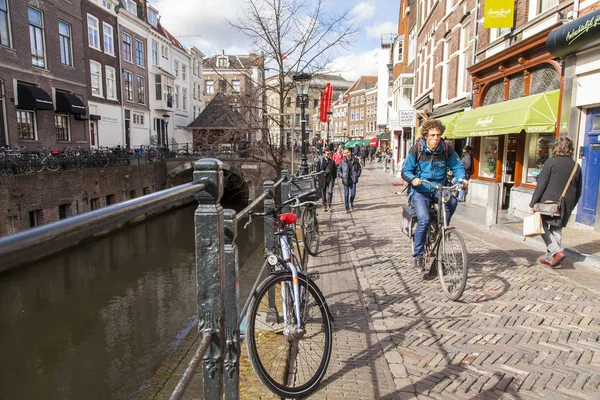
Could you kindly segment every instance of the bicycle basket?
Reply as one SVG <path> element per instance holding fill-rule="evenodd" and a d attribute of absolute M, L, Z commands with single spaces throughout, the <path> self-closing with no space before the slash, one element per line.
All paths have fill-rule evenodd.
<path fill-rule="evenodd" d="M 297 196 L 311 191 L 315 191 L 315 193 L 309 196 L 304 197 L 303 200 L 315 201 L 321 198 L 321 192 L 318 181 L 316 180 L 314 176 L 301 176 L 295 177 L 289 183 L 289 199 Z"/>

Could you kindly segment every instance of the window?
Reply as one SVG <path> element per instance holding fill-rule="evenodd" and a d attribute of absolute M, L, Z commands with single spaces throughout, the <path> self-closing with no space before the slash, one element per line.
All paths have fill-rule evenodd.
<path fill-rule="evenodd" d="M 549 65 L 545 65 L 540 68 L 536 69 L 531 72 L 530 83 L 530 89 L 529 94 L 532 95 L 542 93 L 548 91 L 556 90 L 560 88 L 560 83 L 559 76 L 556 70 L 553 66 Z"/>
<path fill-rule="evenodd" d="M 403 50 L 404 40 L 404 36 L 403 36 L 398 40 L 397 44 L 396 53 L 397 53 L 396 62 L 402 62 L 403 60 Z"/>
<path fill-rule="evenodd" d="M 196 106 L 193 106 L 193 118 L 195 119 L 197 115 L 197 110 Z"/>
<path fill-rule="evenodd" d="M 491 29 L 490 30 L 490 42 L 494 41 L 498 38 L 506 34 L 510 33 L 511 29 L 512 28 L 493 28 Z"/>
<path fill-rule="evenodd" d="M 355 117 L 354 119 L 355 113 L 354 115 L 354 110 L 351 110 L 351 121 L 354 121 Z"/>
<path fill-rule="evenodd" d="M 99 23 L 97 18 L 88 14 L 87 18 L 88 24 L 88 37 L 89 47 L 96 48 L 94 49 L 100 50 L 99 37 Z"/>
<path fill-rule="evenodd" d="M 441 101 L 447 101 L 448 99 L 449 73 L 449 57 L 451 53 L 451 38 L 449 38 L 444 41 L 443 48 L 443 61 L 442 68 L 441 91 Z"/>
<path fill-rule="evenodd" d="M 113 27 L 107 23 L 103 23 L 103 36 L 104 52 L 107 54 L 114 55 L 114 42 Z"/>
<path fill-rule="evenodd" d="M 165 82 L 163 90 L 163 93 L 168 107 L 172 107 L 173 97 L 173 92 L 174 82 L 173 78 L 172 78 L 165 76 Z"/>
<path fill-rule="evenodd" d="M 161 75 L 155 75 L 155 88 L 156 100 L 162 100 L 162 88 Z"/>
<path fill-rule="evenodd" d="M 69 119 L 68 114 L 55 114 L 55 126 L 56 140 L 61 141 L 70 141 L 69 128 Z"/>
<path fill-rule="evenodd" d="M 291 97 L 286 97 L 286 105 L 287 107 L 291 107 Z"/>
<path fill-rule="evenodd" d="M 144 125 L 144 116 L 143 114 L 135 113 L 133 115 L 133 123 L 137 125 Z"/>
<path fill-rule="evenodd" d="M 107 1 L 108 0 L 103 0 L 103 7 L 107 9 L 108 10 L 112 10 L 112 4 Z"/>
<path fill-rule="evenodd" d="M 540 14 L 559 4 L 559 0 L 538 0 L 538 7 L 537 14 Z"/>
<path fill-rule="evenodd" d="M 144 47 L 143 42 L 137 39 L 136 40 L 136 64 L 139 66 L 144 66 Z"/>
<path fill-rule="evenodd" d="M 29 32 L 32 58 L 32 65 L 41 68 L 45 68 L 45 54 L 43 18 L 42 12 L 32 7 L 28 7 Z"/>
<path fill-rule="evenodd" d="M 71 26 L 64 22 L 58 20 L 59 35 L 60 55 L 61 59 L 61 63 L 64 65 L 72 66 L 71 39 Z"/>
<path fill-rule="evenodd" d="M 447 15 L 449 14 L 453 6 L 452 5 L 452 0 L 446 0 L 446 4 L 445 13 Z"/>
<path fill-rule="evenodd" d="M 106 84 L 106 89 L 107 91 L 106 96 L 108 99 L 115 100 L 117 99 L 116 88 L 116 73 L 115 68 L 109 66 L 105 66 Z"/>
<path fill-rule="evenodd" d="M 7 0 L 0 0 L 0 45 L 6 46 L 10 46 L 9 33 L 9 26 L 8 13 Z"/>
<path fill-rule="evenodd" d="M 197 93 L 196 86 L 194 83 L 193 88 L 193 98 L 196 99 L 197 99 Z"/>
<path fill-rule="evenodd" d="M 92 198 L 94 199 L 90 199 L 90 208 L 92 211 L 100 208 L 101 207 L 100 203 L 100 199 L 98 198 Z"/>
<path fill-rule="evenodd" d="M 179 86 L 175 86 L 174 99 L 174 107 L 178 109 L 179 109 L 179 98 L 180 88 Z"/>
<path fill-rule="evenodd" d="M 154 41 L 152 41 L 152 64 L 156 66 L 158 66 L 158 43 Z"/>
<path fill-rule="evenodd" d="M 38 210 L 33 210 L 29 212 L 30 226 L 30 227 L 34 227 L 39 226 L 43 224 L 43 213 L 41 209 L 36 209 Z"/>
<path fill-rule="evenodd" d="M 117 203 L 116 202 L 116 198 L 114 194 L 110 194 L 105 197 L 106 202 L 106 206 Z"/>
<path fill-rule="evenodd" d="M 217 61 L 217 64 L 218 68 L 228 68 L 228 58 L 226 57 L 219 57 Z"/>
<path fill-rule="evenodd" d="M 219 89 L 218 87 L 220 93 L 226 93 L 227 91 L 227 81 L 225 80 L 219 80 L 218 85 L 219 85 Z"/>
<path fill-rule="evenodd" d="M 487 178 L 496 178 L 496 169 L 498 154 L 498 137 L 481 137 L 481 143 L 480 154 L 481 154 L 479 166 L 479 176 Z"/>
<path fill-rule="evenodd" d="M 36 140 L 35 124 L 33 111 L 17 110 L 17 125 L 18 135 L 19 139 L 30 140 Z"/>
<path fill-rule="evenodd" d="M 129 198 L 132 199 L 137 197 L 137 195 L 136 190 L 131 190 L 129 193 Z"/>
<path fill-rule="evenodd" d="M 239 93 L 240 91 L 240 81 L 238 80 L 233 80 L 232 83 L 232 91 L 235 93 Z"/>
<path fill-rule="evenodd" d="M 408 60 L 407 60 L 409 64 L 413 62 L 416 56 L 416 28 L 413 28 L 409 34 L 409 39 L 408 52 L 407 57 L 408 55 Z"/>
<path fill-rule="evenodd" d="M 524 97 L 524 74 L 517 74 L 519 75 L 514 75 L 509 78 L 509 100 Z"/>
<path fill-rule="evenodd" d="M 295 114 L 295 125 L 299 125 L 301 124 L 301 120 L 300 119 L 301 115 L 299 114 Z"/>
<path fill-rule="evenodd" d="M 179 61 L 177 60 L 173 60 L 173 67 L 174 75 L 179 78 Z"/>
<path fill-rule="evenodd" d="M 125 0 L 126 6 L 127 11 L 136 16 L 137 16 L 137 4 L 135 0 Z"/>
<path fill-rule="evenodd" d="M 132 40 L 130 35 L 124 33 L 123 36 L 123 56 L 124 60 L 131 62 L 132 60 L 132 47 L 131 49 Z"/>
<path fill-rule="evenodd" d="M 523 171 L 523 175 L 526 183 L 533 184 L 537 184 L 537 178 L 544 164 L 550 157 L 555 141 L 555 133 L 527 133 L 526 153 L 524 158 Z"/>
<path fill-rule="evenodd" d="M 148 21 L 152 26 L 157 27 L 158 23 L 158 17 L 157 13 L 153 10 L 149 9 L 148 12 Z"/>
<path fill-rule="evenodd" d="M 182 65 L 182 80 L 187 80 L 187 70 L 186 65 Z"/>
<path fill-rule="evenodd" d="M 64 219 L 72 215 L 71 206 L 71 204 L 61 204 L 63 205 L 59 205 L 59 219 Z"/>
<path fill-rule="evenodd" d="M 95 61 L 90 60 L 90 67 L 91 81 L 92 95 L 101 97 L 103 96 L 102 85 L 102 77 L 101 64 Z"/>
<path fill-rule="evenodd" d="M 124 83 L 124 89 L 125 93 L 124 94 L 125 100 L 134 101 L 133 94 L 133 75 L 132 73 L 128 71 L 124 71 L 123 73 Z"/>
<path fill-rule="evenodd" d="M 489 88 L 485 93 L 483 101 L 483 105 L 489 105 L 501 102 L 505 100 L 504 93 L 504 84 L 503 80 L 499 80 L 492 83 Z"/>
<path fill-rule="evenodd" d="M 145 104 L 145 80 L 143 76 L 137 75 L 136 80 L 137 78 L 137 102 L 141 104 Z"/>
<path fill-rule="evenodd" d="M 462 94 L 470 91 L 467 87 L 467 76 L 466 72 L 467 64 L 467 58 L 469 46 L 470 36 L 470 23 L 461 26 L 460 35 L 460 43 L 458 63 L 457 91 L 457 94 Z"/>
<path fill-rule="evenodd" d="M 187 90 L 186 88 L 182 88 L 182 109 L 185 111 L 187 111 Z"/>
<path fill-rule="evenodd" d="M 168 47 L 166 45 L 162 45 L 161 48 L 161 56 L 164 58 L 168 58 Z"/>
<path fill-rule="evenodd" d="M 211 80 L 206 80 L 205 82 L 206 94 L 214 94 L 214 82 Z"/>
<path fill-rule="evenodd" d="M 360 112 L 360 120 L 364 120 L 364 109 L 361 109 Z"/>

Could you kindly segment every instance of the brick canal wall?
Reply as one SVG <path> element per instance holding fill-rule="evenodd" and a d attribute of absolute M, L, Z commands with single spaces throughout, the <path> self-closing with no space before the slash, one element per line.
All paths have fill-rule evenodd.
<path fill-rule="evenodd" d="M 34 224 L 41 225 L 56 221 L 61 218 L 83 213 L 166 188 L 167 182 L 165 162 L 151 164 L 109 167 L 102 169 L 97 168 L 58 172 L 48 172 L 6 176 L 0 177 L 0 237 L 28 229 Z"/>

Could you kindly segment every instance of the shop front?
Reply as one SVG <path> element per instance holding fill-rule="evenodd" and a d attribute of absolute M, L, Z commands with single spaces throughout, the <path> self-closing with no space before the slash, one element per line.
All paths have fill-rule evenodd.
<path fill-rule="evenodd" d="M 510 214 L 523 217 L 529 213 L 529 203 L 537 182 L 537 177 L 544 163 L 550 156 L 558 132 L 561 86 L 560 66 L 546 49 L 545 42 L 551 29 L 547 29 L 512 46 L 470 67 L 469 71 L 474 82 L 473 99 L 473 110 L 463 112 L 459 117 L 449 115 L 447 123 L 450 129 L 446 137 L 457 141 L 461 139 L 468 141 L 472 148 L 473 162 L 473 172 L 467 201 L 484 206 L 493 203 Z M 498 199 L 489 204 L 488 199 L 497 193 Z"/>

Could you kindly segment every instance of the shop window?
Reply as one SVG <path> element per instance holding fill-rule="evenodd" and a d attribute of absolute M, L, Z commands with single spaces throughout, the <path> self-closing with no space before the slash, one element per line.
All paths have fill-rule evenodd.
<path fill-rule="evenodd" d="M 509 100 L 520 98 L 524 96 L 524 76 L 521 74 L 510 77 L 509 86 Z"/>
<path fill-rule="evenodd" d="M 504 83 L 501 79 L 500 81 L 494 82 L 489 88 L 486 92 L 483 102 L 483 106 L 489 105 L 497 103 L 504 101 Z"/>
<path fill-rule="evenodd" d="M 524 183 L 533 184 L 537 184 L 537 178 L 544 164 L 550 158 L 555 139 L 555 133 L 528 133 L 527 138 L 524 161 L 523 168 Z"/>
<path fill-rule="evenodd" d="M 552 65 L 546 65 L 531 72 L 530 82 L 530 89 L 529 94 L 532 95 L 542 93 L 549 91 L 558 90 L 560 87 L 560 82 L 558 74 L 556 70 Z"/>
<path fill-rule="evenodd" d="M 496 179 L 496 169 L 498 153 L 498 145 L 499 139 L 496 137 L 483 137 L 481 140 L 479 172 L 480 177 Z"/>

